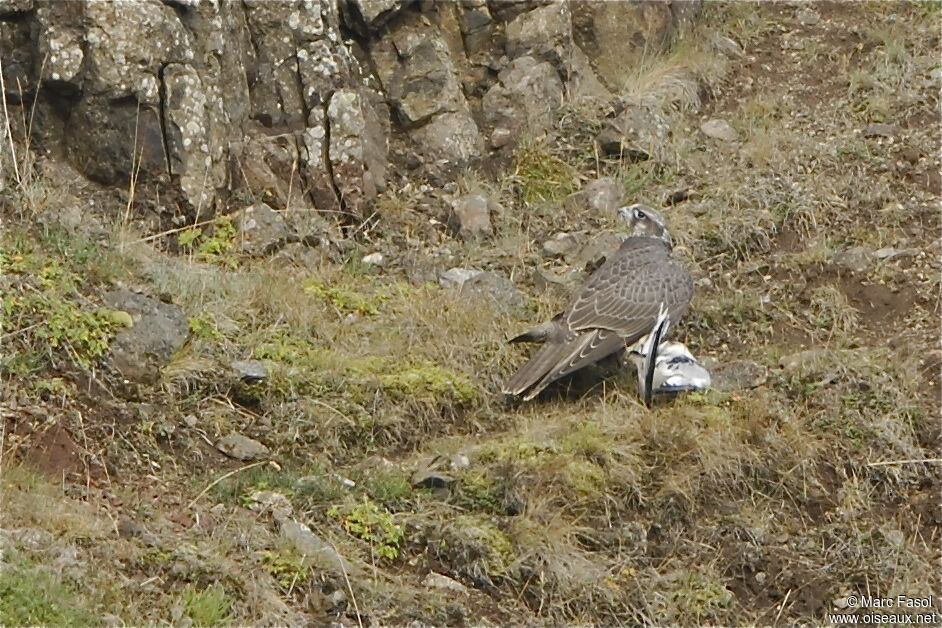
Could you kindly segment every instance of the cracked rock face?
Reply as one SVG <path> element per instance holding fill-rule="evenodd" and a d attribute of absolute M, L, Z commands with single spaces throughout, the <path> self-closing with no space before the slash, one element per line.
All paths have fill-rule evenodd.
<path fill-rule="evenodd" d="M 85 177 L 126 189 L 132 174 L 173 190 L 160 199 L 178 204 L 169 213 L 206 216 L 222 210 L 239 190 L 276 207 L 310 209 L 359 218 L 367 216 L 392 173 L 409 170 L 440 184 L 489 159 L 503 159 L 525 133 L 546 131 L 553 123 L 554 109 L 568 99 L 608 105 L 614 97 L 605 86 L 637 51 L 666 44 L 678 24 L 696 15 L 700 1 L 646 3 L 563 0 L 420 2 L 405 0 L 306 0 L 222 2 L 191 0 L 137 0 L 132 2 L 0 0 L 0 52 L 10 105 L 27 108 L 37 98 L 35 136 L 42 147 L 64 155 Z M 617 128 L 620 151 L 626 133 Z"/>

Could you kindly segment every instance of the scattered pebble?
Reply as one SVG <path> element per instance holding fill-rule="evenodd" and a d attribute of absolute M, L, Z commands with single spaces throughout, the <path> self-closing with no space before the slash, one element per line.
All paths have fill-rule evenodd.
<path fill-rule="evenodd" d="M 768 376 L 768 369 L 762 365 L 750 360 L 734 360 L 725 362 L 718 362 L 707 367 L 711 374 L 713 387 L 718 390 L 725 391 L 741 391 L 758 387 L 766 383 Z"/>
<path fill-rule="evenodd" d="M 460 593 L 468 593 L 467 587 L 459 582 L 445 575 L 434 572 L 429 572 L 427 576 L 422 580 L 422 585 L 431 589 L 444 589 Z"/>
<path fill-rule="evenodd" d="M 382 253 L 376 252 L 363 256 L 361 260 L 363 264 L 378 266 L 382 266 L 385 259 Z"/>
<path fill-rule="evenodd" d="M 479 270 L 464 268 L 456 268 L 458 267 L 447 270 L 439 275 L 439 284 L 444 288 L 459 288 L 467 281 L 483 273 L 483 271 Z"/>
<path fill-rule="evenodd" d="M 229 456 L 240 460 L 249 461 L 255 460 L 266 457 L 270 451 L 264 444 L 236 432 L 233 432 L 225 437 L 217 441 L 216 446 L 220 451 Z"/>
<path fill-rule="evenodd" d="M 727 121 L 719 119 L 713 119 L 701 124 L 700 129 L 707 136 L 724 141 L 734 141 L 738 139 L 739 134 Z"/>
<path fill-rule="evenodd" d="M 256 382 L 261 381 L 267 378 L 269 374 L 268 368 L 266 364 L 259 360 L 239 360 L 231 362 L 230 366 L 238 375 L 243 381 L 250 382 Z"/>
<path fill-rule="evenodd" d="M 897 135 L 900 129 L 897 125 L 882 123 L 873 123 L 864 128 L 861 134 L 865 137 L 893 137 Z"/>
<path fill-rule="evenodd" d="M 412 487 L 436 489 L 449 487 L 455 480 L 454 478 L 438 471 L 423 469 L 413 474 L 411 481 Z"/>

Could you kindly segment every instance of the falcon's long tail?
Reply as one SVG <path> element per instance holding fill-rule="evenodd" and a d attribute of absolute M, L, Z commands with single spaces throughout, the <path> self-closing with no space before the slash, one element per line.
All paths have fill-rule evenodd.
<path fill-rule="evenodd" d="M 566 344 L 550 343 L 540 348 L 527 363 L 522 366 L 503 386 L 502 393 L 510 395 L 521 395 L 542 379 L 550 371 L 555 367 L 568 351 Z"/>

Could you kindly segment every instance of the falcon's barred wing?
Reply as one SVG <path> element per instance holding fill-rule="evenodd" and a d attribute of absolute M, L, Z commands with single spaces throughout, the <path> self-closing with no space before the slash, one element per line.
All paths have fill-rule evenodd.
<path fill-rule="evenodd" d="M 629 344 L 649 332 L 657 319 L 662 302 L 666 307 L 670 318 L 676 321 L 683 316 L 693 292 L 692 280 L 685 269 L 670 258 L 669 252 L 663 244 L 649 238 L 628 238 L 614 257 L 600 267 L 579 292 L 563 315 L 563 324 L 573 331 L 604 329 L 613 331 Z"/>
<path fill-rule="evenodd" d="M 589 332 L 580 334 L 560 348 L 556 355 L 560 357 L 555 364 L 534 384 L 524 399 L 531 399 L 549 384 L 581 368 L 595 363 L 622 348 L 624 344 L 620 336 L 608 330 L 597 329 Z"/>

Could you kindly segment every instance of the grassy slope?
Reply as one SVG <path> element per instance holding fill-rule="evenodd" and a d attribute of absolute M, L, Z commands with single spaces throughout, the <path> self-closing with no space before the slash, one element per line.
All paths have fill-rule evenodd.
<path fill-rule="evenodd" d="M 708 25 L 743 42 L 748 56 L 726 60 L 695 37 L 679 43 L 671 55 L 625 77 L 625 92 L 673 103 L 671 140 L 661 163 L 600 163 L 586 147 L 599 122 L 589 112 L 565 111 L 557 138 L 528 144 L 500 185 L 466 179 L 463 187 L 485 186 L 505 204 L 492 242 L 446 244 L 452 255 L 422 248 L 432 238 L 407 189 L 382 201 L 386 221 L 365 235 L 349 261 L 374 248 L 392 252 L 393 265 L 381 270 L 327 261 L 311 266 L 245 260 L 232 270 L 228 254 L 166 256 L 118 232 L 106 244 L 83 241 L 56 229 L 8 228 L 3 242 L 7 297 L 33 299 L 9 305 L 2 364 L 4 418 L 1 600 L 47 600 L 35 607 L 0 601 L 0 623 L 96 623 L 111 616 L 130 623 L 191 620 L 198 624 L 327 621 L 339 613 L 354 626 L 357 610 L 381 623 L 548 623 L 557 622 L 720 624 L 820 623 L 837 598 L 855 592 L 889 596 L 938 592 L 939 465 L 871 463 L 939 457 L 937 360 L 939 251 L 937 138 L 937 13 L 913 4 L 817 5 L 820 22 L 801 25 L 796 7 L 741 5 L 709 7 Z M 526 356 L 504 338 L 557 311 L 566 291 L 535 289 L 525 269 L 562 266 L 542 256 L 540 242 L 559 230 L 612 228 L 612 218 L 556 211 L 563 196 L 598 174 L 619 177 L 628 199 L 660 206 L 674 191 L 690 188 L 695 196 L 667 211 L 682 257 L 706 280 L 681 331 L 696 354 L 726 361 L 746 358 L 771 369 L 766 385 L 740 394 L 712 392 L 648 411 L 635 401 L 628 375 L 549 392 L 540 402 L 509 408 L 495 396 L 499 384 Z M 97 286 L 116 280 L 142 284 L 182 305 L 192 321 L 193 339 L 165 371 L 162 385 L 137 402 L 114 401 L 71 364 L 94 353 L 119 324 L 95 308 Z M 421 281 L 452 265 L 492 268 L 513 278 L 530 298 L 524 316 Z M 347 558 L 344 571 L 320 554 L 305 556 L 279 536 L 277 523 L 251 496 L 260 489 L 287 494 L 295 515 Z M 267 443 L 279 465 L 241 470 L 189 505 L 216 477 L 240 467 L 206 444 L 234 429 Z M 471 459 L 449 491 L 413 490 L 408 477 L 435 456 L 459 453 Z M 856 245 L 916 250 L 855 273 L 833 264 L 833 254 Z M 271 361 L 271 381 L 249 388 L 227 380 L 222 364 L 247 356 Z M 698 133 L 701 120 L 725 118 L 740 132 L 741 142 L 723 144 Z M 39 176 L 26 190 L 7 189 L 7 215 L 21 193 L 27 210 L 64 200 L 37 193 Z M 12 461 L 33 460 L 40 440 L 51 439 L 57 455 L 39 460 L 54 484 Z M 450 575 L 470 588 L 459 595 L 420 584 L 429 570 Z M 809 347 L 826 350 L 796 370 L 779 369 L 779 358 Z M 902 127 L 894 140 L 861 137 L 860 129 L 885 119 Z M 712 98 L 701 103 L 696 77 L 711 84 Z M 41 323 L 51 311 L 64 321 L 55 329 Z"/>

